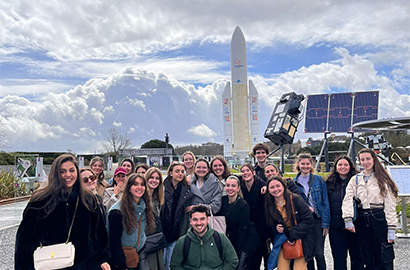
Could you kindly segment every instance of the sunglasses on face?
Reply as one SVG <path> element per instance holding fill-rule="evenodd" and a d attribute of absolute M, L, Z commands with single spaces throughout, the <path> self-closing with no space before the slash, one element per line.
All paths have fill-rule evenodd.
<path fill-rule="evenodd" d="M 82 178 L 85 184 L 86 183 L 89 181 L 93 181 L 97 178 L 93 175 L 88 176 L 90 177 L 84 177 Z"/>

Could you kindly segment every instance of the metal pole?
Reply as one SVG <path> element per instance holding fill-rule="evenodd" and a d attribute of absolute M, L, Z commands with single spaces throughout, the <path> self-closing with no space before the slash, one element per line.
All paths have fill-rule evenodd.
<path fill-rule="evenodd" d="M 356 140 L 354 138 L 354 132 L 351 133 L 352 138 L 351 143 L 351 155 L 353 163 L 356 164 L 355 159 L 356 161 L 355 157 L 356 159 L 355 154 L 355 144 Z"/>
<path fill-rule="evenodd" d="M 402 201 L 402 230 L 404 234 L 405 237 L 407 237 L 407 225 L 406 208 L 406 197 L 402 196 L 404 197 L 401 197 Z"/>
<path fill-rule="evenodd" d="M 320 161 L 320 160 L 324 150 L 325 146 L 325 144 L 328 142 L 324 141 L 319 155 L 316 159 L 316 163 L 315 170 L 316 172 L 319 165 Z"/>
<path fill-rule="evenodd" d="M 329 164 L 328 146 L 327 136 L 327 132 L 325 132 L 324 135 L 324 140 L 326 144 L 325 149 L 325 168 L 326 172 L 329 172 L 330 171 Z"/>
<path fill-rule="evenodd" d="M 284 148 L 282 143 L 280 147 L 281 151 L 281 172 L 284 173 Z"/>

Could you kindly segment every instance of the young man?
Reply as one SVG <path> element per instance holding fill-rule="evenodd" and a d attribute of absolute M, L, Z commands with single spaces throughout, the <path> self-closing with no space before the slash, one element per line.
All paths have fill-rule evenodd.
<path fill-rule="evenodd" d="M 197 269 L 234 270 L 238 264 L 238 259 L 235 251 L 229 240 L 224 234 L 216 232 L 208 225 L 208 208 L 203 205 L 195 205 L 190 211 L 190 223 L 191 227 L 188 231 L 187 234 L 179 238 L 173 250 L 170 266 L 172 270 L 191 270 Z"/>
<path fill-rule="evenodd" d="M 267 157 L 269 153 L 269 148 L 266 144 L 260 143 L 259 143 L 254 146 L 253 150 L 253 154 L 257 161 L 255 165 L 255 171 L 256 175 L 263 179 L 266 183 L 267 179 L 265 175 L 264 169 L 267 163 L 266 164 Z"/>

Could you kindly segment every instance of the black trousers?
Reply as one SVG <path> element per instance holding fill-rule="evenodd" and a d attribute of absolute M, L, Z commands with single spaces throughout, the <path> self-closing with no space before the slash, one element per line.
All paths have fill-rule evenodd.
<path fill-rule="evenodd" d="M 372 210 L 360 210 L 355 225 L 359 241 L 360 249 L 365 267 L 365 269 L 389 270 L 393 270 L 393 265 L 394 253 L 392 245 L 391 247 L 391 256 L 388 258 L 382 256 L 382 244 L 387 243 L 387 232 L 388 234 L 387 223 L 383 209 L 374 209 Z"/>
<path fill-rule="evenodd" d="M 253 251 L 249 252 L 240 252 L 238 255 L 239 262 L 237 267 L 236 270 L 251 270 L 250 265 L 251 259 L 253 252 Z"/>
<path fill-rule="evenodd" d="M 127 270 L 151 270 L 150 266 L 149 266 L 146 254 L 146 246 L 144 245 L 138 252 L 138 256 L 139 260 L 138 265 L 136 268 L 131 268 Z"/>
<path fill-rule="evenodd" d="M 357 234 L 344 229 L 330 228 L 329 233 L 329 237 L 332 254 L 334 262 L 334 270 L 347 270 L 347 252 L 349 251 L 350 258 L 351 264 L 351 270 L 364 270 L 364 265 L 361 256 L 359 246 Z"/>
<path fill-rule="evenodd" d="M 265 270 L 269 268 L 267 268 L 267 263 L 269 256 L 269 255 L 266 243 L 266 239 L 264 240 L 260 240 L 260 243 L 256 248 L 251 256 L 250 267 L 249 269 L 253 270 L 254 269 L 260 269 L 261 262 L 262 260 L 262 256 L 264 259 L 264 268 Z"/>
<path fill-rule="evenodd" d="M 323 230 L 321 227 L 321 218 L 320 218 L 315 214 L 313 214 L 314 222 L 314 224 L 313 231 L 316 243 L 314 259 L 310 260 L 307 265 L 308 270 L 314 270 L 315 268 L 314 264 L 314 260 L 316 260 L 317 268 L 319 270 L 326 270 L 326 264 L 324 254 L 324 244 L 325 238 L 323 235 Z"/>

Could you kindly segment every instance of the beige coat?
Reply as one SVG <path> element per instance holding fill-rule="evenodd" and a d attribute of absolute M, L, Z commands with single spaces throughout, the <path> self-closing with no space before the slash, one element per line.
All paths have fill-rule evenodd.
<path fill-rule="evenodd" d="M 364 178 L 364 173 L 360 173 L 357 175 L 358 179 L 358 185 L 356 185 L 356 176 L 353 176 L 349 182 L 346 189 L 346 193 L 343 200 L 342 209 L 342 216 L 344 219 L 345 223 L 351 222 L 354 214 L 353 205 L 353 197 L 355 196 L 360 199 L 363 207 L 363 209 L 384 209 L 386 219 L 389 230 L 395 230 L 397 226 L 396 205 L 396 198 L 387 186 L 385 187 L 388 191 L 386 196 L 384 197 L 380 194 L 380 190 L 377 181 L 376 177 L 372 174 L 369 179 L 367 183 L 365 183 Z"/>

